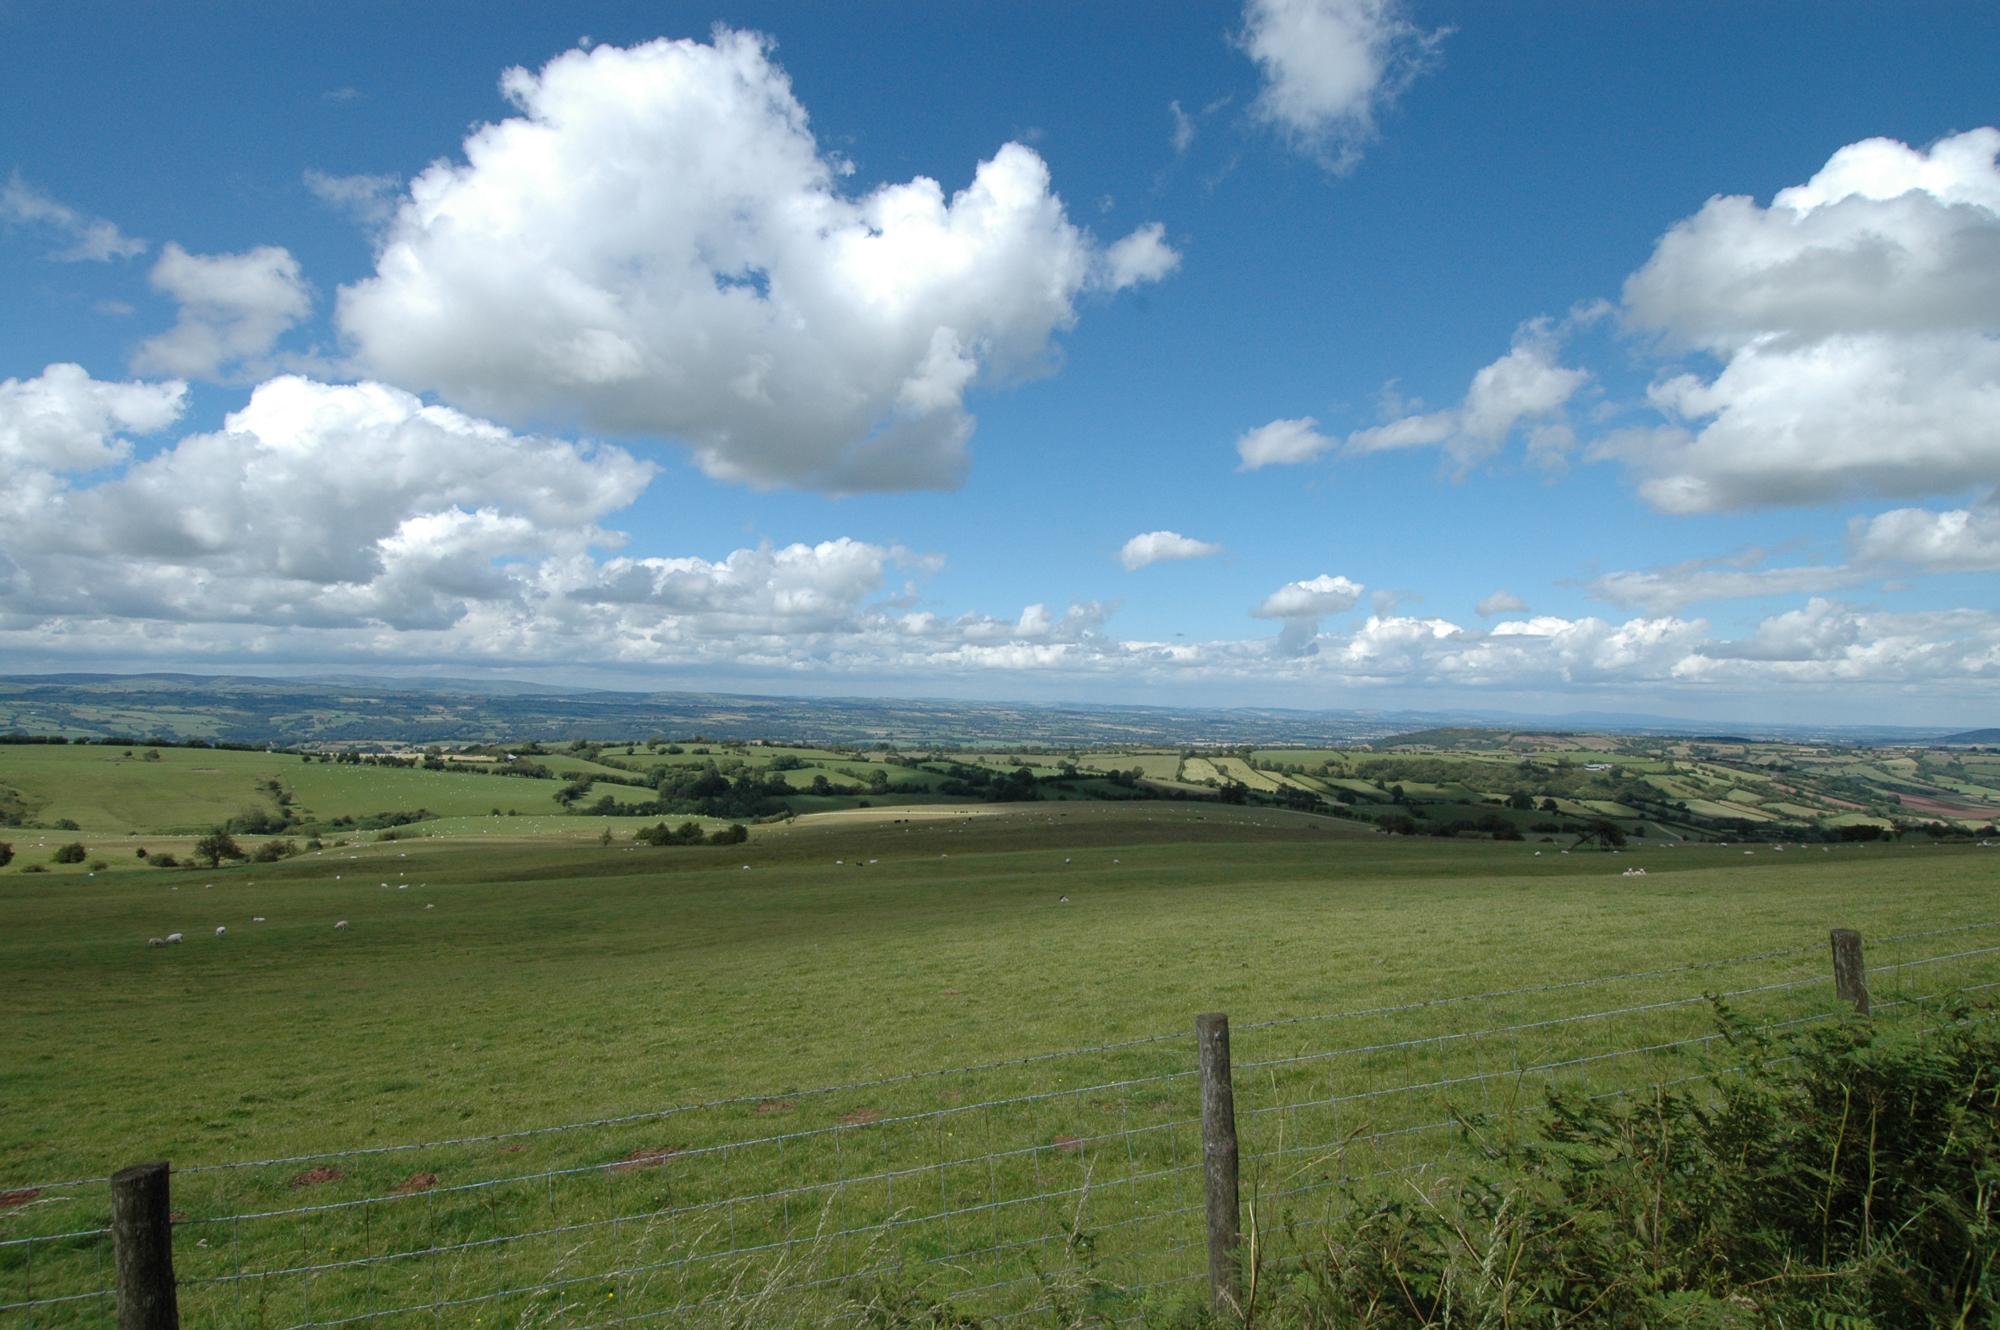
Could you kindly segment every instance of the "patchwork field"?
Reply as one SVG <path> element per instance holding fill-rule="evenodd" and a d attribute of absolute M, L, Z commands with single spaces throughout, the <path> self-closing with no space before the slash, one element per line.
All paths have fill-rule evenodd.
<path fill-rule="evenodd" d="M 1621 855 L 1545 842 L 1385 835 L 1366 822 L 1247 803 L 1123 800 L 828 799 L 828 810 L 753 826 L 744 844 L 650 847 L 631 838 L 649 819 L 570 815 L 551 792 L 594 772 L 627 775 L 624 752 L 540 756 L 558 775 L 539 780 L 169 747 L 159 759 L 78 747 L 0 750 L 0 780 L 80 830 L 16 829 L 17 863 L 0 877 L 0 1000 L 11 1017 L 0 1057 L 0 1245 L 0 1304 L 101 1279 L 104 1189 L 54 1186 L 149 1157 L 174 1161 L 194 1322 L 283 1327 L 445 1301 L 477 1309 L 482 1324 L 610 1323 L 608 1307 L 695 1305 L 778 1251 L 825 1263 L 929 1261 L 1010 1290 L 963 1293 L 989 1314 L 1075 1260 L 1064 1225 L 1091 1227 L 1111 1313 L 1130 1314 L 1189 1279 L 1187 1170 L 1199 1155 L 1190 1028 L 1197 1012 L 1224 1010 L 1238 1026 L 1248 1177 L 1284 1196 L 1364 1159 L 1404 1168 L 1446 1147 L 1450 1111 L 1518 1106 L 1524 1069 L 1570 1066 L 1592 1088 L 1688 1074 L 1712 1019 L 1699 995 L 1719 991 L 1761 1021 L 1825 1013 L 1829 926 L 1884 939 L 1996 922 L 1994 850 L 1924 837 L 1858 844 L 1632 844 Z M 190 831 L 257 801 L 325 820 L 417 806 L 442 815 L 384 832 L 333 834 L 289 860 L 194 869 L 151 866 Z M 1913 971 L 1915 985 L 1992 983 L 1992 934 L 1872 943 L 1875 964 L 1965 954 L 1946 968 Z M 787 777 L 817 768 L 861 786 L 866 757 L 798 750 Z M 86 1300 L 38 1313 L 34 1325 L 93 1324 Z M 67 838 L 87 844 L 88 861 L 53 865 L 44 850 Z M 1062 767 L 987 756 L 994 778 Z M 1409 781 L 1403 797 L 1451 796 L 1450 783 Z M 1244 775 L 1335 784 L 1261 764 Z"/>

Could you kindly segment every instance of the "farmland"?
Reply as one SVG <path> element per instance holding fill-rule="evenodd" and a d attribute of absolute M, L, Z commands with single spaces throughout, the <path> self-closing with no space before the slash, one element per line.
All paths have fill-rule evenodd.
<path fill-rule="evenodd" d="M 1791 985 L 1824 984 L 1826 928 L 1839 924 L 1878 938 L 1993 922 L 1993 851 L 1962 835 L 1723 845 L 1718 834 L 1633 836 L 1620 855 L 1527 835 L 1386 835 L 1371 817 L 1516 814 L 1507 782 L 1536 779 L 1563 819 L 1655 820 L 1628 784 L 1701 779 L 1753 794 L 1781 780 L 1804 808 L 1812 778 L 1739 755 L 1497 750 L 887 751 L 683 742 L 511 752 L 547 774 L 504 775 L 510 751 L 384 752 L 369 760 L 170 746 L 0 746 L 0 775 L 18 819 L 15 863 L 1 874 L 0 996 L 13 1020 L 0 1049 L 0 1192 L 89 1177 L 143 1157 L 195 1166 L 278 1159 L 267 1168 L 191 1175 L 177 1193 L 198 1226 L 244 1210 L 387 1197 L 426 1178 L 497 1188 L 488 1208 L 450 1211 L 467 1236 L 536 1231 L 535 1205 L 643 1215 L 665 1203 L 651 1174 L 617 1175 L 547 1196 L 503 1179 L 681 1154 L 673 1195 L 796 1194 L 808 1218 L 831 1177 L 970 1151 L 981 1180 L 944 1193 L 953 1205 L 1049 1185 L 1117 1109 L 1129 1183 L 1106 1156 L 1094 1183 L 1134 1218 L 1175 1212 L 1173 1160 L 1186 1153 L 1192 1015 L 1219 1008 L 1246 1027 L 1244 1050 L 1315 1057 L 1632 1007 L 1616 1033 L 1558 1024 L 1545 1047 L 1517 1034 L 1450 1046 L 1464 1071 L 1698 1037 L 1699 992 L 1784 988 L 1756 1011 L 1784 1015 Z M 643 845 L 633 835 L 683 813 L 611 814 L 703 778 L 766 793 L 775 774 L 795 790 L 739 844 Z M 287 1242 L 339 1255 L 426 1240 L 385 1211 L 378 1227 L 284 1228 L 241 1240 L 231 1259 L 279 1264 Z M 243 844 L 292 843 L 290 857 L 187 868 L 194 834 L 252 812 L 290 825 Z M 43 1193 L 0 1217 L 17 1236 L 101 1223 L 102 1191 Z M 1845 761 L 1840 780 L 1934 782 L 1984 755 L 1871 755 Z M 629 1238 L 555 1254 L 509 1246 L 508 1279 L 543 1279 L 563 1261 L 630 1262 Z M 1417 1076 L 1398 1056 L 1359 1052 L 1341 1077 L 1359 1093 Z M 729 1210 L 731 1242 L 796 1230 L 801 1215 Z M 250 1324 L 295 1324 L 309 1288 L 280 1282 Z M 1118 1089 L 1066 1106 L 1066 1088 L 1163 1077 L 1163 1089 L 1129 1105 Z M 518 1132 L 678 1109 L 672 1120 L 523 1137 Z M 342 1287 L 349 1309 L 418 1296 L 415 1287 Z M 1663 1073 L 1656 1059 L 1600 1066 L 1596 1085 Z M 1134 1256 L 1118 1277 L 1174 1271 L 1176 1257 Z M 1035 1150 L 988 1174 L 984 1153 L 1012 1140 Z M 1386 1009 L 1394 1014 L 1296 1027 L 1260 1023 Z M 958 1250 L 918 1223 L 911 1253 Z M 1138 1253 L 1169 1251 L 1173 1220 L 1147 1236 Z M 1876 960 L 1928 956 L 1915 943 L 1886 944 Z M 1628 974 L 1614 989 L 1542 987 Z M 972 1105 L 1054 1095 L 1032 1111 Z M 51 863 L 54 846 L 84 844 L 83 862 Z M 359 1159 L 346 1151 L 459 1141 Z M 368 827 L 381 813 L 421 811 L 422 820 Z M 1483 992 L 1491 1002 L 1403 1009 Z M 1272 1071 L 1265 1096 L 1304 1090 Z M 1748 957 L 1692 976 L 1664 969 Z M 190 1251 L 188 1270 L 223 1273 Z M 1604 779 L 1627 801 L 1594 798 Z"/>

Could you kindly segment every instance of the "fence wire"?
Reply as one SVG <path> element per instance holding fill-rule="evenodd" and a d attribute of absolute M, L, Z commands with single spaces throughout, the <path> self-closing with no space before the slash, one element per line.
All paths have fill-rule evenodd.
<path fill-rule="evenodd" d="M 1199 1076 L 1193 1032 L 767 1097 L 745 1097 L 493 1135 L 181 1168 L 174 1173 L 175 1253 L 184 1323 L 263 1330 L 322 1327 L 697 1325 L 723 1319 L 795 1324 L 875 1300 L 949 1303 L 961 1313 L 1003 1322 L 1057 1304 L 1123 1323 L 1200 1295 L 1204 1259 Z M 1237 1026 L 1232 1043 L 1246 1196 L 1274 1236 L 1324 1222 L 1354 1182 L 1446 1163 L 1466 1149 L 1461 1121 L 1476 1115 L 1494 1132 L 1523 1132 L 1551 1090 L 1607 1097 L 1701 1081 L 1715 1069 L 1717 1000 L 1745 1027 L 1777 1033 L 1838 1016 L 1824 944 L 1431 1001 Z M 0 1210 L 0 1328 L 99 1326 L 113 1321 L 109 1230 L 53 1220 L 109 1210 L 101 1179 L 44 1188 L 71 1203 Z M 1870 980 L 1878 1013 L 2000 986 L 2000 944 L 1928 954 L 1926 944 L 1996 922 L 1871 941 Z"/>

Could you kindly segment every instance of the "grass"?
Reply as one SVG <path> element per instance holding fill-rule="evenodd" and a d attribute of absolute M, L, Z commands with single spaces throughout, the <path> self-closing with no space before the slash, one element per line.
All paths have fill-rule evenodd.
<path fill-rule="evenodd" d="M 312 1197 L 379 1196 L 420 1167 L 452 1179 L 604 1163 L 642 1146 L 680 1149 L 834 1126 L 857 1112 L 889 1114 L 837 1166 L 966 1152 L 946 1117 L 898 1128 L 897 1117 L 1029 1091 L 1051 1094 L 1136 1074 L 1175 1075 L 1138 1150 L 1186 1151 L 1188 1043 L 825 1097 L 813 1088 L 1187 1031 L 1196 1011 L 1225 1010 L 1240 1024 L 1531 985 L 1788 947 L 1812 949 L 1757 972 L 1822 978 L 1825 929 L 1840 924 L 1877 936 L 1986 920 L 1993 915 L 1989 852 L 1968 846 L 1850 846 L 1771 853 L 1700 846 L 1560 857 L 1549 845 L 1388 839 L 1338 821 L 1257 808 L 1042 803 L 937 817 L 938 809 L 872 810 L 761 828 L 747 846 L 651 849 L 592 843 L 599 819 L 546 817 L 543 836 L 509 834 L 529 819 L 463 819 L 449 838 L 349 845 L 287 862 L 192 873 L 120 868 L 102 875 L 0 875 L 0 1000 L 12 1019 L 0 1059 L 0 1190 L 105 1172 L 136 1159 L 167 1157 L 180 1166 L 466 1137 L 729 1098 L 738 1105 L 632 1130 L 536 1139 L 517 1157 L 484 1145 L 360 1163 Z M 1385 1017 L 1366 1027 L 1289 1026 L 1245 1036 L 1238 1059 L 1412 1037 L 1698 992 L 1706 978 L 1683 977 Z M 595 1178 L 561 1202 L 638 1215 L 693 1186 L 726 1195 L 818 1169 L 816 1136 L 779 1162 L 750 1151 L 666 1170 Z M 988 1112 L 979 1130 L 1036 1147 L 1026 1187 L 1088 1162 L 1056 1141 L 1103 1131 L 1095 1104 Z M 294 1204 L 290 1166 L 188 1184 L 196 1219 L 242 1206 Z M 18 1233 L 88 1219 L 102 1192 L 0 1219 Z M 473 1206 L 452 1231 L 532 1224 L 528 1211 Z M 1342 1077 L 1408 1080 L 1422 1069 L 1365 1058 Z M 1246 1127 L 1268 1154 L 1287 1148 L 1283 1115 Z M 537 789 L 545 783 L 446 775 L 486 791 Z M 326 1237 L 340 1251 L 390 1240 L 384 1231 Z M 365 770 L 371 795 L 420 772 Z M 810 1192 L 782 1220 L 790 1233 L 828 1193 Z M 178 948 L 143 945 L 170 930 L 187 934 Z M 1151 1107 L 1118 1100 L 1126 1128 Z M 731 1226 L 780 1223 L 730 1211 Z"/>

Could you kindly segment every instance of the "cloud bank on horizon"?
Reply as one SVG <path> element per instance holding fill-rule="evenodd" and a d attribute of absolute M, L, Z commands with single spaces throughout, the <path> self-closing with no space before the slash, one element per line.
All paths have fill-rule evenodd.
<path fill-rule="evenodd" d="M 1612 303 L 1584 291 L 1561 317 L 1519 310 L 1511 345 L 1438 409 L 1384 390 L 1380 423 L 1343 431 L 1301 414 L 1217 437 L 1213 491 L 1297 477 L 1338 488 L 1398 455 L 1434 456 L 1448 487 L 1520 465 L 1558 488 L 1579 470 L 1612 468 L 1655 522 L 1895 502 L 1837 519 L 1838 559 L 1794 562 L 1795 541 L 1569 578 L 1581 596 L 1629 615 L 1533 613 L 1542 591 L 1465 595 L 1474 622 L 1398 612 L 1409 593 L 1369 592 L 1354 564 L 1280 531 L 1165 508 L 1113 555 L 1135 587 L 1227 569 L 1251 543 L 1293 553 L 1289 570 L 1235 595 L 1239 634 L 1114 633 L 1121 601 L 1052 583 L 1017 613 L 941 609 L 933 589 L 962 551 L 908 546 L 859 508 L 827 508 L 867 530 L 694 554 L 622 528 L 676 456 L 723 486 L 825 499 L 960 491 L 974 474 L 972 396 L 1063 373 L 1063 341 L 1097 310 L 1194 273 L 1205 251 L 1155 219 L 1103 241 L 1073 216 L 1032 133 L 995 144 L 954 191 L 921 172 L 855 187 L 856 165 L 821 142 L 768 37 L 718 27 L 711 38 L 581 47 L 501 78 L 516 114 L 483 124 L 416 176 L 305 174 L 304 188 L 373 236 L 372 272 L 325 290 L 283 244 L 203 254 L 166 239 L 144 277 L 175 321 L 130 343 L 125 379 L 63 361 L 0 382 L 0 644 L 17 659 L 215 664 L 456 664 L 557 669 L 574 664 L 819 686 L 830 680 L 941 680 L 1006 692 L 1026 677 L 1065 686 L 1258 685 L 1324 701 L 1384 689 L 1759 695 L 1780 687 L 1989 700 L 2000 673 L 2000 607 L 1882 609 L 1870 590 L 2000 569 L 2000 129 L 1977 128 L 1919 147 L 1880 137 L 1840 146 L 1809 179 L 1757 199 L 1718 194 L 1659 233 Z M 1258 81 L 1240 116 L 1318 181 L 1353 176 L 1399 98 L 1441 70 L 1448 29 L 1425 30 L 1395 0 L 1249 0 L 1231 39 Z M 0 221 L 64 264 L 129 262 L 154 247 L 15 174 L 0 192 Z M 191 383 L 248 389 L 218 426 L 173 435 L 197 396 Z M 1790 597 L 1792 604 L 1719 625 L 1692 606 Z M 1174 154 L 1188 152 L 1198 120 L 1174 101 Z M 1620 394 L 1621 355 L 1646 367 L 1643 391 Z M 294 346 L 324 315 L 333 339 Z"/>

